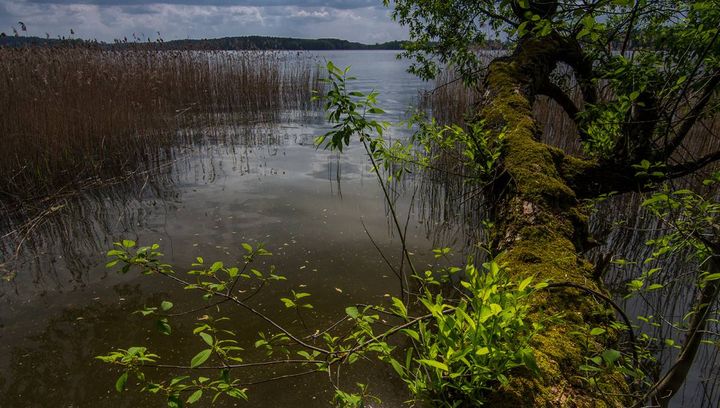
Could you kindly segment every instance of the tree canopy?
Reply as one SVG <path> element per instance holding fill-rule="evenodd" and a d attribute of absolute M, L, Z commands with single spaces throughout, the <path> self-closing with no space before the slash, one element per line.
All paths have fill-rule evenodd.
<path fill-rule="evenodd" d="M 544 95 L 556 101 L 575 122 L 586 154 L 599 160 L 605 181 L 578 193 L 588 196 L 614 191 L 626 191 L 638 188 L 638 181 L 627 175 L 634 174 L 631 166 L 646 161 L 663 172 L 667 179 L 684 176 L 720 159 L 720 151 L 712 151 L 696 157 L 685 150 L 684 145 L 694 126 L 719 111 L 715 95 L 720 83 L 720 42 L 718 38 L 720 22 L 720 4 L 716 1 L 637 0 L 557 1 L 481 1 L 475 0 L 431 1 L 399 0 L 392 3 L 394 19 L 408 27 L 412 42 L 407 45 L 404 55 L 415 60 L 410 70 L 426 79 L 433 78 L 446 66 L 457 71 L 466 83 L 473 84 L 485 78 L 488 56 L 479 51 L 486 38 L 495 37 L 506 39 L 513 47 L 505 58 L 519 58 L 525 53 L 545 48 L 542 64 L 532 64 L 531 96 Z"/>

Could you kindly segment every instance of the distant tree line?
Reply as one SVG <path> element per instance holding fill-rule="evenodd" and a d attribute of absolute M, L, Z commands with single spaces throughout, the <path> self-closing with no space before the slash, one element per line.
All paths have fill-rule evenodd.
<path fill-rule="evenodd" d="M 155 48 L 168 50 L 185 49 L 210 50 L 402 50 L 404 41 L 394 41 L 372 44 L 365 44 L 332 38 L 306 39 L 258 36 L 228 37 L 212 39 L 190 39 L 166 41 L 160 39 L 143 41 L 136 39 L 130 41 L 126 38 L 116 40 L 112 43 L 106 43 L 93 40 L 54 38 L 46 38 L 27 36 L 7 36 L 0 36 L 0 46 L 12 47 L 35 46 L 90 45 L 111 48 L 121 48 L 141 45 L 150 45 Z"/>

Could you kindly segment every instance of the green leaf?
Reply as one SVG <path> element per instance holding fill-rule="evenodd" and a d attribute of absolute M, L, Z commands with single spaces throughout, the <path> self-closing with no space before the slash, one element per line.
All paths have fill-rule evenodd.
<path fill-rule="evenodd" d="M 405 318 L 407 317 L 407 310 L 403 302 L 399 299 L 393 296 L 392 301 L 397 313 L 400 315 Z"/>
<path fill-rule="evenodd" d="M 213 338 L 212 336 L 204 332 L 200 332 L 199 334 L 203 341 L 210 346 L 213 346 L 214 343 Z"/>
<path fill-rule="evenodd" d="M 199 366 L 203 364 L 210 356 L 213 350 L 209 349 L 205 349 L 200 352 L 192 358 L 191 363 L 191 368 L 194 368 Z"/>
<path fill-rule="evenodd" d="M 524 365 L 534 373 L 539 374 L 540 370 L 536 362 L 535 356 L 531 348 L 525 348 L 520 351 L 520 356 L 522 361 Z"/>
<path fill-rule="evenodd" d="M 621 357 L 621 353 L 618 351 L 613 349 L 609 349 L 602 352 L 602 359 L 609 365 L 611 365 Z"/>
<path fill-rule="evenodd" d="M 241 243 L 242 247 L 249 253 L 252 253 L 253 249 L 251 248 L 253 247 L 246 243 Z"/>
<path fill-rule="evenodd" d="M 347 315 L 355 319 L 358 318 L 359 314 L 357 307 L 353 306 L 352 306 L 344 308 Z"/>
<path fill-rule="evenodd" d="M 591 328 L 590 335 L 595 336 L 601 335 L 605 333 L 606 331 L 606 330 L 602 328 L 597 327 L 592 329 Z"/>
<path fill-rule="evenodd" d="M 392 367 L 401 377 L 405 375 L 404 369 L 397 360 L 394 359 L 390 357 L 388 360 L 390 363 Z"/>
<path fill-rule="evenodd" d="M 444 371 L 449 371 L 449 367 L 444 363 L 438 361 L 425 359 L 419 359 L 418 362 L 422 364 L 426 365 L 443 370 Z"/>
<path fill-rule="evenodd" d="M 171 387 L 189 378 L 189 376 L 180 376 L 176 377 L 175 376 L 172 380 L 171 378 L 170 385 Z"/>
<path fill-rule="evenodd" d="M 202 397 L 203 391 L 201 390 L 197 390 L 192 394 L 190 395 L 186 401 L 188 404 L 192 404 L 196 402 Z"/>
<path fill-rule="evenodd" d="M 586 365 L 581 365 L 579 368 L 580 370 L 585 371 L 592 371 L 594 372 L 601 371 L 603 370 L 599 368 L 594 366 Z"/>
<path fill-rule="evenodd" d="M 156 326 L 159 332 L 165 335 L 170 335 L 172 332 L 172 328 L 169 323 L 167 318 L 161 318 L 163 319 L 159 319 L 156 323 Z"/>
<path fill-rule="evenodd" d="M 118 378 L 115 384 L 115 388 L 117 392 L 121 392 L 124 390 L 128 377 L 128 372 L 126 371 Z"/>
<path fill-rule="evenodd" d="M 171 309 L 173 307 L 173 303 L 169 301 L 162 301 L 161 304 L 161 308 L 163 311 L 167 311 Z"/>
<path fill-rule="evenodd" d="M 410 329 L 403 329 L 400 331 L 410 337 L 416 341 L 420 341 L 420 338 L 418 332 L 414 330 Z"/>
<path fill-rule="evenodd" d="M 713 273 L 715 274 L 710 274 L 703 277 L 703 281 L 708 282 L 708 281 L 712 281 L 720 279 L 720 273 Z"/>
<path fill-rule="evenodd" d="M 522 291 L 532 282 L 533 278 L 534 277 L 528 277 L 521 282 L 518 287 L 518 291 Z"/>
<path fill-rule="evenodd" d="M 176 394 L 168 395 L 167 404 L 169 408 L 181 408 L 182 406 L 182 401 L 180 397 L 179 393 Z"/>
<path fill-rule="evenodd" d="M 144 353 L 147 349 L 144 347 L 139 347 L 135 346 L 137 347 L 132 347 L 128 348 L 127 353 L 128 356 L 135 356 Z"/>

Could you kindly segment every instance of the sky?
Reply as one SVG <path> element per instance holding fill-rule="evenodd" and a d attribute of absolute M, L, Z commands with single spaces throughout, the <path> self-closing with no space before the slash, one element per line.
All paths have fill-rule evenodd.
<path fill-rule="evenodd" d="M 164 40 L 254 35 L 307 38 L 338 38 L 370 44 L 407 38 L 406 30 L 402 28 L 389 17 L 389 9 L 384 8 L 381 0 L 196 0 L 161 0 L 157 2 L 148 2 L 137 0 L 0 0 L 0 31 L 12 36 L 13 26 L 21 35 L 45 37 L 47 32 L 53 38 L 60 36 L 107 41 L 125 38 L 132 40 L 134 36 L 145 40 L 158 38 L 158 31 Z M 18 22 L 24 22 L 27 32 L 22 32 Z M 75 34 L 70 34 L 71 28 Z"/>

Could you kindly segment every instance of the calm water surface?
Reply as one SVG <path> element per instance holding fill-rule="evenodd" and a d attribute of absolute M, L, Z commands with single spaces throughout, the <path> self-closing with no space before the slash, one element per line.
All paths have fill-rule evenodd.
<path fill-rule="evenodd" d="M 275 255 L 264 262 L 275 265 L 289 280 L 272 286 L 253 300 L 255 305 L 300 333 L 307 332 L 277 300 L 295 287 L 311 293 L 315 309 L 306 316 L 309 327 L 323 327 L 343 315 L 345 306 L 355 303 L 382 302 L 388 293 L 397 294 L 398 284 L 363 231 L 362 222 L 392 260 L 399 260 L 400 247 L 387 222 L 385 202 L 360 145 L 354 144 L 342 155 L 314 149 L 312 140 L 327 127 L 322 116 L 286 112 L 279 121 L 208 130 L 208 135 L 229 134 L 235 143 L 198 144 L 179 149 L 176 161 L 165 170 L 164 178 L 153 177 L 111 187 L 68 202 L 41 225 L 27 233 L 25 242 L 14 259 L 17 240 L 4 240 L 2 248 L 6 262 L 0 300 L 0 407 L 115 407 L 164 406 L 164 400 L 133 392 L 118 394 L 112 388 L 118 372 L 92 358 L 113 349 L 143 344 L 161 353 L 163 362 L 186 364 L 203 343 L 190 334 L 198 314 L 174 323 L 174 336 L 159 335 L 151 321 L 130 313 L 146 305 L 156 305 L 163 299 L 172 299 L 180 311 L 201 303 L 196 296 L 164 281 L 130 274 L 122 275 L 104 268 L 104 252 L 119 238 L 135 239 L 142 244 L 160 243 L 168 261 L 183 271 L 198 256 L 231 264 L 240 262 L 243 242 L 263 242 Z M 396 60 L 393 52 L 339 52 L 317 54 L 319 59 L 331 59 L 339 66 L 352 66 L 352 74 L 359 79 L 351 86 L 363 91 L 378 89 L 387 120 L 400 121 L 426 84 L 405 73 L 406 64 Z M 251 388 L 249 407 L 327 406 L 331 396 L 327 379 L 319 375 Z M 384 401 L 379 406 L 399 406 L 404 397 L 401 384 L 393 383 L 384 368 L 371 364 L 348 374 L 343 383 L 370 382 L 370 389 Z M 426 233 L 427 227 L 412 213 L 408 230 L 410 245 L 421 267 L 432 257 L 422 256 L 435 245 Z M 233 320 L 233 327 L 251 350 L 258 331 L 267 331 L 267 327 L 246 314 L 225 308 Z M 398 186 L 400 214 L 410 212 L 411 187 Z M 278 369 L 237 373 L 251 381 L 286 372 Z M 406 137 L 402 130 L 392 130 L 388 137 Z M 247 360 L 260 359 L 249 350 Z"/>

